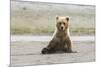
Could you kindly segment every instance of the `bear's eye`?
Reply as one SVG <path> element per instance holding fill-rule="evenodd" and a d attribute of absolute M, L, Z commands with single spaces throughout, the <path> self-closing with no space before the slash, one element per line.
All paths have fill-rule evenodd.
<path fill-rule="evenodd" d="M 64 25 L 66 24 L 64 23 L 63 23 Z"/>
<path fill-rule="evenodd" d="M 61 25 L 61 22 L 58 23 Z"/>

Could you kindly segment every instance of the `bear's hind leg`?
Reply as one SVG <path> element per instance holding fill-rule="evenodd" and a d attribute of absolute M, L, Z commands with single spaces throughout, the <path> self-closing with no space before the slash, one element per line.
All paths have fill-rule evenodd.
<path fill-rule="evenodd" d="M 44 54 L 50 54 L 55 52 L 55 50 L 53 49 L 43 48 L 41 53 Z"/>
<path fill-rule="evenodd" d="M 43 54 L 48 54 L 49 52 L 50 51 L 46 48 L 43 48 L 41 52 Z"/>

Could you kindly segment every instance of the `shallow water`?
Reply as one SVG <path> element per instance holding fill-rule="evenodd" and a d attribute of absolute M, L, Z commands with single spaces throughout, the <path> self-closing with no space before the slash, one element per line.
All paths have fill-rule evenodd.
<path fill-rule="evenodd" d="M 53 37 L 51 36 L 39 36 L 25 35 L 11 35 L 11 42 L 22 41 L 42 41 L 40 42 L 51 41 L 49 40 Z M 87 36 L 71 36 L 71 40 L 74 41 L 95 41 L 95 36 L 91 36 L 85 35 Z"/>

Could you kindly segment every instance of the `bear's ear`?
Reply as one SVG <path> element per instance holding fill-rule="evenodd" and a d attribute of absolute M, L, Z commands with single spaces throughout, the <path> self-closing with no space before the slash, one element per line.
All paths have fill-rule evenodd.
<path fill-rule="evenodd" d="M 69 21 L 69 17 L 66 17 L 66 20 Z"/>
<path fill-rule="evenodd" d="M 56 16 L 56 20 L 60 19 L 58 18 L 60 17 Z"/>

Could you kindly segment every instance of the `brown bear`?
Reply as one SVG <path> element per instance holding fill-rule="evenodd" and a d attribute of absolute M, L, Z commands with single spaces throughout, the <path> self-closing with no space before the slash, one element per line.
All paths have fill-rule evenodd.
<path fill-rule="evenodd" d="M 69 17 L 61 16 L 57 16 L 56 19 L 56 29 L 52 39 L 49 43 L 49 45 L 45 48 L 43 48 L 41 53 L 44 54 L 55 53 L 57 51 L 61 51 L 70 53 L 71 51 L 72 53 L 72 45 L 69 32 Z"/>

